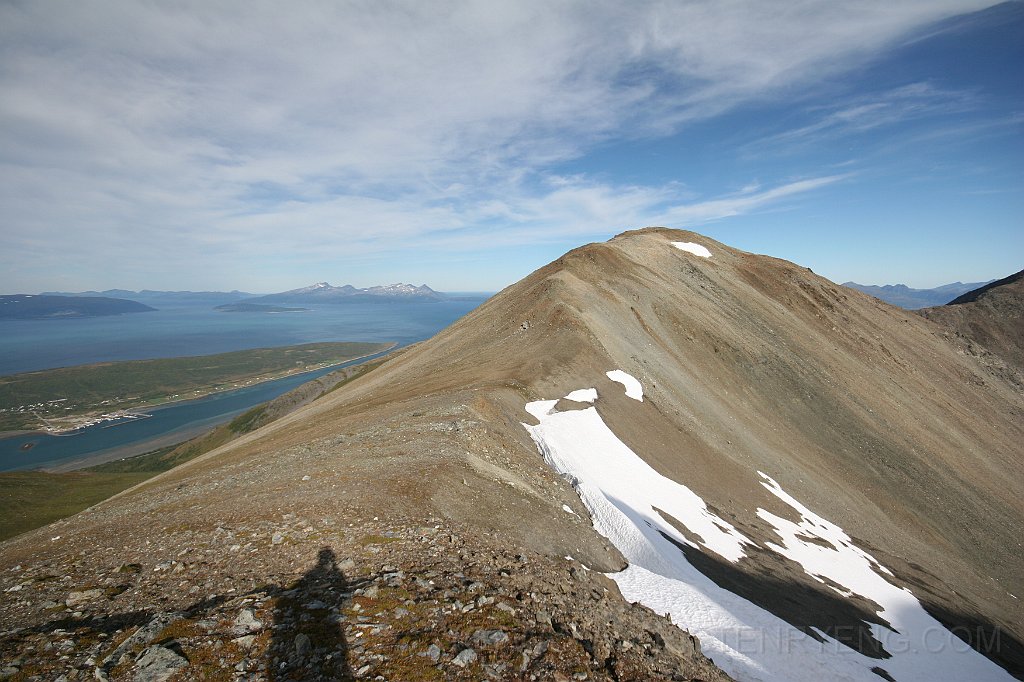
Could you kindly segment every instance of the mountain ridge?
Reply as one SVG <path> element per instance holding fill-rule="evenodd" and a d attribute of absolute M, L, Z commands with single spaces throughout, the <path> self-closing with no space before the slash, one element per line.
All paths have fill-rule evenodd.
<path fill-rule="evenodd" d="M 1024 524 L 1024 482 L 1019 443 L 1024 442 L 1024 399 L 1018 389 L 952 344 L 935 323 L 819 277 L 790 262 L 740 251 L 694 233 L 651 227 L 573 250 L 496 295 L 441 333 L 286 417 L 74 518 L 0 545 L 0 570 L 22 560 L 35 572 L 41 555 L 53 566 L 75 558 L 83 582 L 113 560 L 92 550 L 116 526 L 130 548 L 150 547 L 141 561 L 146 571 L 218 527 L 230 526 L 253 550 L 204 571 L 208 581 L 243 583 L 267 561 L 312 567 L 322 545 L 352 559 L 356 573 L 383 571 L 367 538 L 400 527 L 388 545 L 388 561 L 437 546 L 433 534 L 407 535 L 409 523 L 437 526 L 479 571 L 505 547 L 523 555 L 522 568 L 495 574 L 485 595 L 526 613 L 531 591 L 504 592 L 512 575 L 548 576 L 554 560 L 617 576 L 627 564 L 669 577 L 673 570 L 635 558 L 600 533 L 572 482 L 538 455 L 537 431 L 549 419 L 597 418 L 648 467 L 701 499 L 707 512 L 751 541 L 738 561 L 721 557 L 678 511 L 661 514 L 660 531 L 679 547 L 657 561 L 685 562 L 708 587 L 743 596 L 744 604 L 813 639 L 823 632 L 855 660 L 856 679 L 878 679 L 874 666 L 898 679 L 912 679 L 863 623 L 880 619 L 870 599 L 844 596 L 771 547 L 781 540 L 767 518 L 794 519 L 794 508 L 776 493 L 779 488 L 825 519 L 841 522 L 851 546 L 872 556 L 937 619 L 983 649 L 993 633 L 1002 634 L 1000 651 L 986 650 L 1003 667 L 1022 673 L 1022 622 L 1011 596 L 1024 588 L 1015 530 Z M 552 636 L 604 642 L 591 620 L 573 630 L 575 605 L 551 602 L 534 592 L 551 610 L 541 629 Z M 696 635 L 718 665 L 742 679 L 747 669 L 719 632 L 672 617 Z M 142 572 L 119 608 L 149 605 L 158 593 L 186 609 L 182 595 L 166 595 L 151 572 Z M 610 651 L 592 645 L 583 660 L 597 678 L 627 658 L 627 646 L 613 642 Z M 455 662 L 467 644 L 442 645 L 436 669 L 451 677 L 471 676 Z M 637 379 L 644 400 L 629 396 L 607 375 L 615 369 Z M 550 678 L 560 663 L 527 654 L 524 670 Z M 622 603 L 616 583 L 601 583 L 599 604 Z M 505 645 L 475 651 L 488 666 L 504 659 Z M 523 629 L 501 630 L 519 646 L 528 641 L 533 616 Z M 3 613 L 35 623 L 42 617 L 27 606 Z M 339 517 L 361 529 L 354 534 L 318 519 Z M 191 580 L 198 567 L 186 552 L 182 573 Z M 821 661 L 796 659 L 826 678 Z M 376 615 L 391 628 L 408 628 L 389 615 Z M 395 677 L 388 661 L 367 668 Z M 527 411 L 540 400 L 551 402 L 548 413 Z M 679 657 L 677 671 L 692 670 L 693 659 Z M 676 245 L 706 248 L 707 259 Z M 581 401 L 592 386 L 594 402 Z"/>
<path fill-rule="evenodd" d="M 927 307 L 946 304 L 961 295 L 991 282 L 964 283 L 959 281 L 927 289 L 916 289 L 903 284 L 869 285 L 860 284 L 852 281 L 844 282 L 842 286 L 854 289 L 880 299 L 893 305 L 912 310 Z"/>
<path fill-rule="evenodd" d="M 351 285 L 333 286 L 326 282 L 320 282 L 315 284 L 283 292 L 265 295 L 249 299 L 245 299 L 244 303 L 341 303 L 355 301 L 390 300 L 411 300 L 422 301 L 441 300 L 445 297 L 424 284 L 419 286 L 404 283 L 358 288 Z"/>
<path fill-rule="evenodd" d="M 990 351 L 1010 366 L 1005 372 L 1024 388 L 1024 270 L 998 280 L 994 281 L 962 295 L 943 306 L 926 308 L 916 311 L 924 317 L 949 329 L 959 340 L 964 341 L 964 351 L 978 356 Z M 985 350 L 979 351 L 975 346 L 979 346 Z"/>

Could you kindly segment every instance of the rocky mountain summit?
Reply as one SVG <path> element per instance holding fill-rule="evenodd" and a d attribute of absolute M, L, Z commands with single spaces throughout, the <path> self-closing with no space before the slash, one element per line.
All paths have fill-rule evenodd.
<path fill-rule="evenodd" d="M 693 233 L 651 227 L 577 249 L 500 293 L 443 332 L 285 416 L 74 517 L 0 544 L 0 656 L 9 679 L 156 679 L 873 680 L 1000 680 L 1024 673 L 1024 621 L 1018 599 L 1024 591 L 1019 529 L 1024 523 L 1024 395 L 1016 384 L 958 346 L 938 324 L 827 281 L 792 263 L 742 252 Z"/>

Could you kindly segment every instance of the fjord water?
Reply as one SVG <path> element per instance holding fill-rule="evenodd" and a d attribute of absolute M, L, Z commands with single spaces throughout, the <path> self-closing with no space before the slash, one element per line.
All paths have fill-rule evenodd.
<path fill-rule="evenodd" d="M 204 355 L 246 349 L 332 341 L 396 342 L 405 345 L 428 338 L 480 304 L 487 296 L 479 294 L 432 302 L 360 302 L 332 305 L 309 305 L 310 311 L 283 313 L 228 313 L 215 311 L 212 305 L 179 305 L 150 312 L 96 318 L 0 321 L 0 376 L 30 371 L 98 362 Z"/>
<path fill-rule="evenodd" d="M 483 302 L 485 295 L 428 303 L 359 303 L 319 306 L 303 313 L 219 313 L 205 306 L 182 307 L 145 313 L 104 318 L 5 322 L 0 325 L 0 375 L 94 362 L 210 354 L 243 349 L 331 341 L 393 341 L 403 346 L 428 338 Z M 188 438 L 339 367 L 365 361 L 359 360 L 147 411 L 151 417 L 113 425 L 101 424 L 68 436 L 30 434 L 0 439 L 0 471 L 53 467 L 117 450 L 118 456 L 129 456 Z"/>
<path fill-rule="evenodd" d="M 271 400 L 304 383 L 338 369 L 366 361 L 369 357 L 261 383 L 240 389 L 213 394 L 202 398 L 176 403 L 146 411 L 149 417 L 93 426 L 73 434 L 57 436 L 37 433 L 0 439 L 0 471 L 24 469 L 49 468 L 117 450 L 117 455 L 127 457 L 185 440 L 226 421 L 261 403 Z"/>

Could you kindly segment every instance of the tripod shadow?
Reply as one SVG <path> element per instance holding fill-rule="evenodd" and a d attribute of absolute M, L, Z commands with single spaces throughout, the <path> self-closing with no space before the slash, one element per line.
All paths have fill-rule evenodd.
<path fill-rule="evenodd" d="M 349 583 L 337 564 L 337 559 L 332 549 L 325 547 L 320 550 L 317 564 L 298 581 L 280 594 L 277 600 L 270 646 L 268 653 L 268 671 L 270 680 L 304 680 L 308 679 L 353 680 L 354 676 L 348 662 L 348 650 L 343 621 L 335 607 L 340 609 L 349 592 Z"/>

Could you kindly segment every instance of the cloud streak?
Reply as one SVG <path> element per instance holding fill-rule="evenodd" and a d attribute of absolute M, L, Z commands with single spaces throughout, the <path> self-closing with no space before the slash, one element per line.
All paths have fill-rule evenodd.
<path fill-rule="evenodd" d="M 930 118 L 936 119 L 965 113 L 977 109 L 976 94 L 969 92 L 957 92 L 944 90 L 926 82 L 919 82 L 882 92 L 845 100 L 838 106 L 812 112 L 815 120 L 810 123 L 760 140 L 748 146 L 748 150 L 762 151 L 767 148 L 795 150 L 830 139 L 861 134 L 896 125 L 916 122 Z"/>
<path fill-rule="evenodd" d="M 799 2 L 496 3 L 486 2 L 398 3 L 303 2 L 293 5 L 265 2 L 118 4 L 104 2 L 4 4 L 0 9 L 0 195 L 3 206 L 4 270 L 31 258 L 50 268 L 87 271 L 83 260 L 146 260 L 169 274 L 187 265 L 212 271 L 229 257 L 295 265 L 330 248 L 352 255 L 393 251 L 404 243 L 432 249 L 491 242 L 592 236 L 651 222 L 693 224 L 735 215 L 838 181 L 838 175 L 774 184 L 774 189 L 693 200 L 681 187 L 628 185 L 592 178 L 559 178 L 548 170 L 609 140 L 664 135 L 747 102 L 780 97 L 846 70 L 923 25 L 987 4 L 962 1 L 832 3 L 806 0 Z M 831 113 L 819 127 L 853 126 L 873 113 L 869 102 L 862 109 Z M 205 286 L 229 283 L 209 276 Z M 156 244 L 164 256 L 151 258 Z"/>

